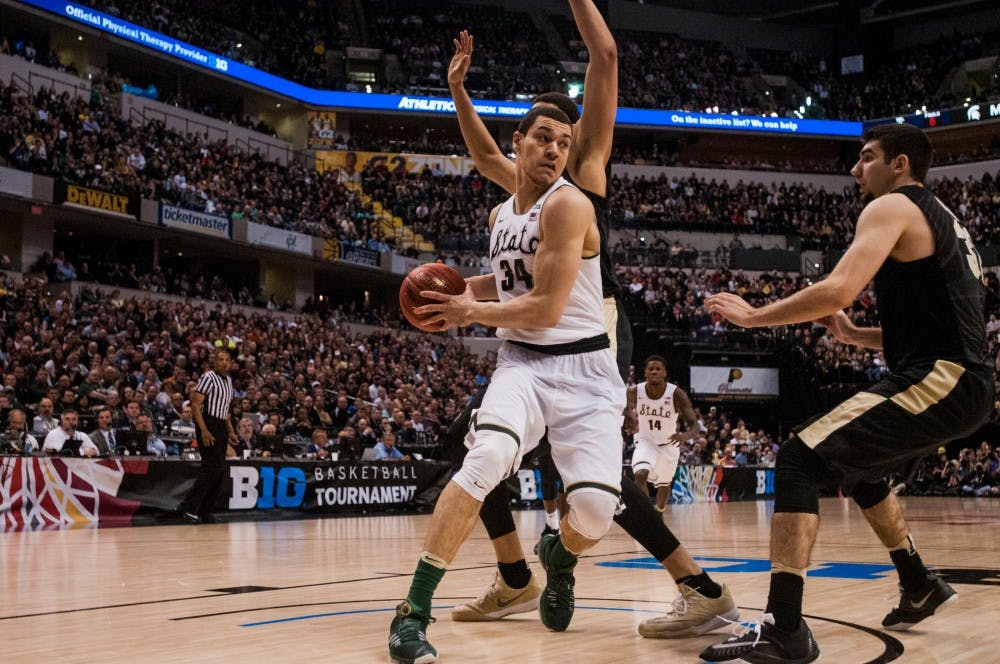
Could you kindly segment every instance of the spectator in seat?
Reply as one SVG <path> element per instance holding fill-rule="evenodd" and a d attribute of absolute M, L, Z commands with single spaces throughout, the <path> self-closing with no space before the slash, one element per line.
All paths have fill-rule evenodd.
<path fill-rule="evenodd" d="M 395 447 L 396 435 L 391 431 L 384 431 L 382 441 L 375 445 L 375 461 L 409 461 L 411 456 L 402 454 L 399 449 Z"/>
<path fill-rule="evenodd" d="M 311 436 L 311 441 L 307 449 L 307 455 L 313 456 L 319 460 L 326 460 L 329 456 L 329 447 L 328 436 L 326 430 L 321 428 L 317 428 L 312 431 Z"/>
<path fill-rule="evenodd" d="M 46 453 L 57 454 L 61 452 L 64 444 L 67 440 L 81 440 L 82 444 L 79 451 L 79 456 L 93 457 L 99 455 L 99 450 L 86 433 L 76 431 L 78 423 L 78 414 L 73 410 L 66 410 L 61 414 L 59 426 L 49 431 L 44 440 L 44 449 Z"/>
<path fill-rule="evenodd" d="M 40 447 L 36 438 L 27 432 L 26 427 L 26 416 L 23 410 L 17 409 L 12 409 L 7 414 L 7 428 L 8 440 L 14 447 L 17 452 L 27 455 L 32 455 L 36 453 Z"/>
<path fill-rule="evenodd" d="M 45 436 L 51 431 L 59 427 L 60 423 L 54 417 L 54 404 L 52 400 L 46 397 L 41 399 L 38 403 L 37 410 L 37 415 L 33 418 L 32 427 L 32 431 L 38 435 Z"/>
<path fill-rule="evenodd" d="M 167 447 L 163 440 L 157 436 L 153 426 L 151 417 L 147 415 L 140 415 L 137 419 L 136 426 L 136 430 L 147 433 L 147 441 L 146 450 L 148 454 L 161 457 L 167 456 Z"/>

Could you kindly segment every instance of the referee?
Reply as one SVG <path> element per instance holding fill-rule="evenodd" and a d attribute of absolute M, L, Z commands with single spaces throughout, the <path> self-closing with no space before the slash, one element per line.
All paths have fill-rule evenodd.
<path fill-rule="evenodd" d="M 202 375 L 195 387 L 190 399 L 197 428 L 197 438 L 201 459 L 200 470 L 194 485 L 178 508 L 184 519 L 192 523 L 215 522 L 212 513 L 225 476 L 225 461 L 228 442 L 237 440 L 229 418 L 229 412 L 233 394 L 232 380 L 229 374 L 232 362 L 230 352 L 218 349 L 214 357 L 214 369 Z"/>

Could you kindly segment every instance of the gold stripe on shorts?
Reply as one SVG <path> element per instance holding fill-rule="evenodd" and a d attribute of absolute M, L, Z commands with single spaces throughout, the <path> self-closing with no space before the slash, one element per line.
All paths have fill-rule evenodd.
<path fill-rule="evenodd" d="M 910 413 L 916 415 L 920 414 L 943 399 L 954 389 L 966 369 L 958 364 L 939 359 L 935 364 L 933 369 L 923 380 L 891 398 L 892 401 Z"/>
<path fill-rule="evenodd" d="M 884 402 L 887 398 L 868 392 L 862 391 L 845 401 L 821 418 L 799 433 L 799 437 L 809 448 L 814 448 L 834 432 L 863 415 L 876 406 Z"/>
<path fill-rule="evenodd" d="M 919 382 L 889 399 L 869 392 L 860 392 L 846 401 L 799 433 L 799 437 L 809 448 L 814 448 L 833 433 L 887 400 L 891 401 L 911 414 L 918 415 L 949 395 L 965 372 L 964 367 L 948 361 L 938 360 L 931 371 Z"/>

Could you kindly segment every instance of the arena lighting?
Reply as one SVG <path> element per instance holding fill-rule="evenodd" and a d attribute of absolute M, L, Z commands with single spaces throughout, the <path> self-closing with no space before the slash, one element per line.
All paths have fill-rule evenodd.
<path fill-rule="evenodd" d="M 400 112 L 411 114 L 455 115 L 454 102 L 449 98 L 371 93 L 368 85 L 365 93 L 314 89 L 282 78 L 113 16 L 67 0 L 17 0 L 22 4 L 40 9 L 66 20 L 81 24 L 192 66 L 251 85 L 314 108 L 330 108 L 357 111 Z M 698 113 L 652 109 L 618 108 L 615 124 L 647 128 L 675 128 L 701 130 L 744 131 L 776 134 L 821 136 L 854 139 L 861 135 L 863 123 L 857 122 L 735 115 L 721 115 L 713 106 L 713 113 Z M 475 100 L 475 110 L 483 117 L 515 119 L 524 115 L 530 107 L 530 101 Z"/>

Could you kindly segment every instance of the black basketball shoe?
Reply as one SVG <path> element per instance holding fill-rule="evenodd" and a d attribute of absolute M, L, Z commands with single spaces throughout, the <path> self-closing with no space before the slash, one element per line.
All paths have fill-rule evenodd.
<path fill-rule="evenodd" d="M 885 616 L 882 622 L 883 628 L 894 631 L 905 631 L 916 624 L 933 615 L 940 607 L 958 598 L 956 591 L 949 586 L 945 581 L 935 574 L 928 572 L 925 582 L 920 588 L 910 591 L 900 588 L 900 601 L 898 606 Z"/>
<path fill-rule="evenodd" d="M 766 612 L 759 623 L 749 624 L 744 632 L 724 642 L 707 647 L 701 652 L 700 657 L 704 662 L 743 662 L 753 664 L 806 664 L 815 660 L 819 657 L 820 652 L 811 632 L 802 619 L 794 631 L 784 631 L 775 626 L 773 616 Z"/>

